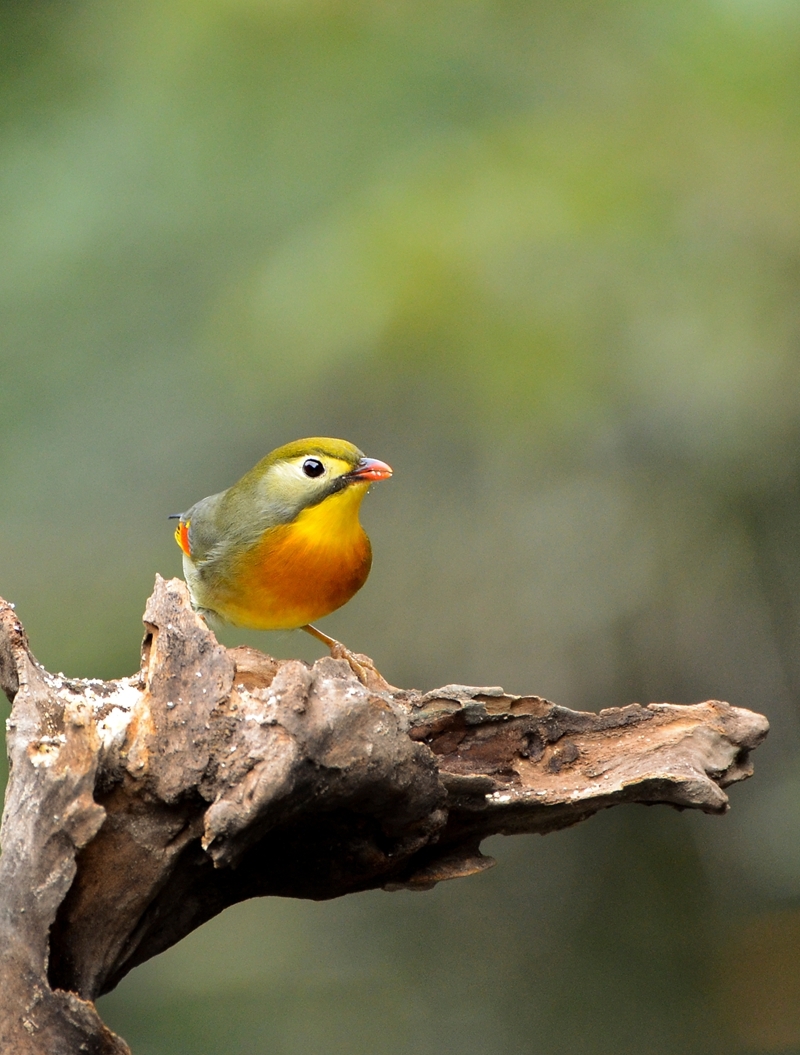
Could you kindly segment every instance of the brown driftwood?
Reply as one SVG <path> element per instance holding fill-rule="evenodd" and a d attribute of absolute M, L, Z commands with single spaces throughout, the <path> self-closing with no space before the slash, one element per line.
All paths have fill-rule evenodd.
<path fill-rule="evenodd" d="M 0 1049 L 4 1054 L 129 1052 L 124 1042 L 104 1027 L 92 1003 L 134 967 L 165 949 L 230 904 L 260 894 L 323 899 L 373 887 L 427 889 L 440 880 L 472 874 L 494 863 L 480 853 L 480 841 L 492 833 L 551 832 L 620 802 L 661 803 L 719 813 L 728 808 L 724 787 L 752 774 L 749 753 L 768 732 L 763 716 L 716 701 L 689 706 L 636 704 L 595 714 L 574 712 L 539 698 L 510 696 L 501 689 L 452 685 L 425 694 L 391 689 L 363 656 L 363 682 L 342 659 L 280 662 L 250 648 L 225 649 L 191 608 L 184 583 L 159 579 L 146 608 L 141 671 L 120 681 L 75 680 L 49 674 L 36 662 L 11 606 L 0 601 L 0 684 L 14 704 L 7 736 L 11 770 L 0 837 Z"/>

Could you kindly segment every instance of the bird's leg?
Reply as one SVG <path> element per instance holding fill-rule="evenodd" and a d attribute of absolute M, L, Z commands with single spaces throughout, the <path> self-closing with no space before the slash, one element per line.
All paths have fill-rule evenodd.
<path fill-rule="evenodd" d="M 367 685 L 367 673 L 364 667 L 350 650 L 340 642 L 325 634 L 310 623 L 300 628 L 323 643 L 328 647 L 333 658 L 346 660 L 355 674 L 363 684 Z"/>
<path fill-rule="evenodd" d="M 336 646 L 343 647 L 340 642 L 339 642 L 327 635 L 311 624 L 308 624 L 301 627 L 300 628 L 326 645 L 332 651 Z"/>
<path fill-rule="evenodd" d="M 328 647 L 333 658 L 346 660 L 358 679 L 368 688 L 384 691 L 392 688 L 385 680 L 375 667 L 371 659 L 363 654 L 355 654 L 340 642 L 325 634 L 311 624 L 307 624 L 300 628 L 323 643 Z"/>

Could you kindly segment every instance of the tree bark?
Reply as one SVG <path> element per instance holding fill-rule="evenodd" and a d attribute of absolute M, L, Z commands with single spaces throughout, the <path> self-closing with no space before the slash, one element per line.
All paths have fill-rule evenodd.
<path fill-rule="evenodd" d="M 494 833 L 554 832 L 615 804 L 637 802 L 722 813 L 729 807 L 724 787 L 752 774 L 749 754 L 767 734 L 766 718 L 717 700 L 690 706 L 633 704 L 592 714 L 571 711 L 535 696 L 513 697 L 500 688 L 451 685 L 426 693 L 390 687 L 362 655 L 360 680 L 345 660 L 278 661 L 251 648 L 224 649 L 191 607 L 184 583 L 158 579 L 146 609 L 141 671 L 120 681 L 78 680 L 50 674 L 34 659 L 12 606 L 0 600 L 0 683 L 13 704 L 7 739 L 11 768 L 0 837 L 0 1050 L 6 1055 L 129 1052 L 127 1045 L 103 1026 L 92 1002 L 142 962 L 167 948 L 227 906 L 253 896 L 276 895 L 323 899 L 370 888 L 426 890 L 439 881 L 478 872 L 494 862 L 480 853 L 481 840 Z"/>

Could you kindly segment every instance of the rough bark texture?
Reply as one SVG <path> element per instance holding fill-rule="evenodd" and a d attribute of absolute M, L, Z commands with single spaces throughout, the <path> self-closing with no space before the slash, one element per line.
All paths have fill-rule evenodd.
<path fill-rule="evenodd" d="M 11 770 L 0 839 L 0 1052 L 7 1053 L 124 1053 L 130 1049 L 99 1020 L 93 1001 L 116 985 L 130 969 L 167 948 L 230 904 L 261 894 L 323 899 L 373 887 L 427 889 L 440 880 L 469 875 L 494 863 L 480 853 L 480 841 L 492 833 L 551 832 L 620 802 L 661 803 L 721 814 L 729 805 L 723 788 L 752 774 L 749 753 L 767 735 L 767 721 L 760 715 L 716 701 L 689 706 L 636 704 L 595 714 L 574 712 L 534 696 L 514 697 L 495 687 L 448 686 L 425 694 L 388 687 L 365 656 L 360 681 L 345 660 L 277 661 L 250 648 L 224 649 L 192 610 L 184 583 L 159 579 L 146 608 L 141 671 L 120 681 L 74 680 L 47 673 L 35 660 L 11 606 L 0 600 L 0 684 L 14 704 L 7 731 Z"/>

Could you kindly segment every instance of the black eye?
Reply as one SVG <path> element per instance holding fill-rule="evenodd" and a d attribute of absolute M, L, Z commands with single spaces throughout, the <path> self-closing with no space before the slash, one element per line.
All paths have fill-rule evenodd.
<path fill-rule="evenodd" d="M 312 478 L 316 478 L 322 475 L 325 470 L 323 463 L 315 458 L 307 458 L 303 463 L 302 468 L 305 475 Z"/>

